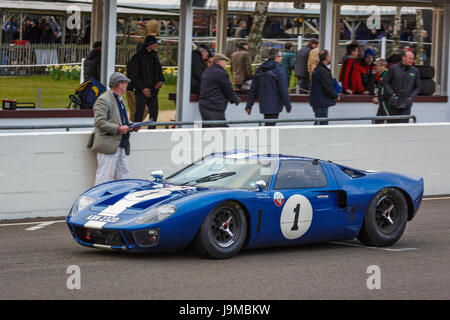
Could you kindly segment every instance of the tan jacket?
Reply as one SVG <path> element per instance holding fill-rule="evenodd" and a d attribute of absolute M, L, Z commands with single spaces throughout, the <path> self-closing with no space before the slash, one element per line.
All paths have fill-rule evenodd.
<path fill-rule="evenodd" d="M 307 65 L 310 81 L 311 83 L 312 79 L 312 73 L 316 67 L 318 63 L 319 57 L 319 49 L 317 48 L 311 50 L 309 56 Z"/>
<path fill-rule="evenodd" d="M 240 85 L 252 76 L 251 60 L 250 55 L 247 50 L 238 50 L 231 55 L 231 68 L 233 84 L 236 85 Z"/>
<path fill-rule="evenodd" d="M 121 124 L 121 120 L 119 108 L 116 99 L 112 90 L 110 89 L 104 93 L 98 98 L 93 107 L 94 115 L 94 131 L 88 144 L 88 148 L 92 148 L 93 151 L 106 154 L 114 154 L 117 150 L 120 144 L 122 137 L 119 133 L 119 127 Z M 129 145 L 126 149 L 126 154 L 130 154 L 130 148 Z"/>

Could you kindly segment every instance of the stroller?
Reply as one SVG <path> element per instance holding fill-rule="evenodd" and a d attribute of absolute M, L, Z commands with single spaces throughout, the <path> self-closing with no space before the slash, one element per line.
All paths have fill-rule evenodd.
<path fill-rule="evenodd" d="M 106 88 L 98 81 L 90 77 L 88 81 L 83 82 L 75 91 L 76 92 L 68 97 L 70 101 L 67 108 L 70 109 L 92 109 L 95 102 L 100 95 L 106 91 Z"/>

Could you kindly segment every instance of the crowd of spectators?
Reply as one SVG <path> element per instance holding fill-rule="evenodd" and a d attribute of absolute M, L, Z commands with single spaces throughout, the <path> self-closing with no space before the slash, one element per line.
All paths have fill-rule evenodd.
<path fill-rule="evenodd" d="M 60 27 L 53 16 L 49 16 L 38 19 L 26 19 L 22 27 L 22 40 L 29 41 L 30 43 L 37 44 L 41 43 L 46 44 L 60 43 L 62 32 Z M 5 26 L 2 30 L 2 43 L 10 43 L 20 39 L 20 23 L 13 17 Z"/>

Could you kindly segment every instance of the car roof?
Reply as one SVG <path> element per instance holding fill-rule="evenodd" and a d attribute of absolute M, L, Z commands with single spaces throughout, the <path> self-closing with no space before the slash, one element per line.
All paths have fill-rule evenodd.
<path fill-rule="evenodd" d="M 300 156 L 287 155 L 281 154 L 260 154 L 256 152 L 249 150 L 241 150 L 237 149 L 237 150 L 215 153 L 213 153 L 209 156 L 220 156 L 225 158 L 236 159 L 250 159 L 273 160 L 290 160 L 294 159 L 299 160 L 311 160 L 323 161 L 319 159 Z"/>

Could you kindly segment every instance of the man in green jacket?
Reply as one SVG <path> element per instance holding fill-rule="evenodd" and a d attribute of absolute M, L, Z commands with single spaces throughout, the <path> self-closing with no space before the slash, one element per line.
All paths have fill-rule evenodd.
<path fill-rule="evenodd" d="M 295 60 L 296 56 L 294 52 L 293 51 L 293 46 L 290 42 L 286 43 L 284 47 L 284 51 L 282 53 L 282 60 L 281 65 L 284 70 L 286 74 L 288 86 L 289 88 L 289 83 L 291 76 L 292 70 L 294 70 L 295 66 Z"/>

